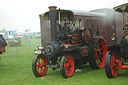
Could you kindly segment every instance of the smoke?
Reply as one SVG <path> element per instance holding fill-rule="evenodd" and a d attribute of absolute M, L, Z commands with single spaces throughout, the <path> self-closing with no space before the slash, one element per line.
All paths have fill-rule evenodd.
<path fill-rule="evenodd" d="M 38 15 L 47 11 L 49 6 L 57 6 L 58 8 L 67 9 L 83 10 L 86 11 L 102 8 L 112 8 L 120 4 L 127 2 L 127 0 L 62 0 L 64 1 L 58 0 L 53 0 L 55 1 L 47 0 L 43 1 L 43 0 L 25 0 L 19 0 L 21 1 L 13 0 L 0 0 L 0 26 L 1 28 L 10 29 L 15 29 L 19 30 L 28 29 L 35 31 L 40 30 L 40 24 Z"/>
<path fill-rule="evenodd" d="M 77 1 L 73 0 L 63 0 L 65 1 L 56 0 L 53 2 L 52 2 L 49 0 L 47 1 L 49 1 L 49 5 L 53 6 L 54 5 L 58 7 L 59 8 L 66 9 L 70 9 L 81 10 L 88 11 L 96 9 L 105 8 L 112 8 L 118 5 L 128 2 L 127 0 L 78 0 L 80 1 L 76 0 Z"/>

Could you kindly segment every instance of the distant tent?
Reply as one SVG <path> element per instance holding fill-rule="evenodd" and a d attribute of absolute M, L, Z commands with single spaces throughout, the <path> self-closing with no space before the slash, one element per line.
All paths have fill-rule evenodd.
<path fill-rule="evenodd" d="M 3 33 L 1 34 L 6 33 L 6 30 L 2 28 L 0 28 L 0 34 Z"/>
<path fill-rule="evenodd" d="M 9 30 L 11 31 L 7 31 L 7 34 L 10 35 L 15 36 L 16 35 L 15 31 Z"/>

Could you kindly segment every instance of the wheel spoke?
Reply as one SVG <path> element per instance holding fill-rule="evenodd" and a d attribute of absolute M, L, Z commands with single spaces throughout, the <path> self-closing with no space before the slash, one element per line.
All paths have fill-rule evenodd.
<path fill-rule="evenodd" d="M 101 63 L 100 62 L 98 55 L 97 58 L 97 64 Z"/>
<path fill-rule="evenodd" d="M 72 68 L 69 68 L 69 73 L 73 72 L 72 71 Z"/>
<path fill-rule="evenodd" d="M 102 47 L 98 50 L 100 51 L 104 48 Z"/>
<path fill-rule="evenodd" d="M 39 68 L 37 68 L 37 72 L 39 72 Z"/>
<path fill-rule="evenodd" d="M 40 63 L 39 58 L 37 61 L 39 65 Z"/>
<path fill-rule="evenodd" d="M 42 73 L 45 69 L 45 67 L 42 67 L 41 69 Z"/>
<path fill-rule="evenodd" d="M 71 67 L 72 63 L 72 59 L 69 59 L 69 64 Z"/>
<path fill-rule="evenodd" d="M 69 58 L 66 58 L 66 62 L 65 63 L 68 68 L 70 64 L 71 63 Z"/>
<path fill-rule="evenodd" d="M 113 60 L 114 62 L 113 57 L 111 57 L 111 62 L 110 60 L 111 66 L 112 68 L 114 65 L 114 64 Z"/>
<path fill-rule="evenodd" d="M 97 51 L 95 51 L 95 58 L 97 55 Z"/>
<path fill-rule="evenodd" d="M 68 73 L 68 69 L 70 68 L 66 68 L 65 71 L 67 73 Z"/>
<path fill-rule="evenodd" d="M 39 64 L 35 65 L 39 68 Z"/>
<path fill-rule="evenodd" d="M 96 52 L 95 55 L 96 59 L 98 55 Z"/>
<path fill-rule="evenodd" d="M 96 44 L 96 45 L 98 49 L 100 45 L 98 41 Z"/>
<path fill-rule="evenodd" d="M 104 58 L 100 56 L 98 57 L 102 60 Z"/>
<path fill-rule="evenodd" d="M 45 64 L 44 60 L 43 62 L 41 62 L 42 65 L 46 65 Z"/>

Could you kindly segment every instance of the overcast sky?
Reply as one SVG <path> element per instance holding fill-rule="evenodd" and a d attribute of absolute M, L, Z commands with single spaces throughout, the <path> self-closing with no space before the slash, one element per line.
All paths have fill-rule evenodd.
<path fill-rule="evenodd" d="M 40 25 L 39 14 L 41 14 L 49 10 L 48 7 L 51 6 L 57 6 L 58 8 L 67 9 L 82 10 L 87 11 L 95 9 L 104 8 L 112 8 L 123 3 L 124 3 L 128 2 L 128 0 L 0 0 L 0 28 L 3 28 L 7 30 L 13 30 L 17 29 L 18 31 L 22 31 L 26 29 L 31 29 L 29 30 L 39 32 L 40 30 Z"/>

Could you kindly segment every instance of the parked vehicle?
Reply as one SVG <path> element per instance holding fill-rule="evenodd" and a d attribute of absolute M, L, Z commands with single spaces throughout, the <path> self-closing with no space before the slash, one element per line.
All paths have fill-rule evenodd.
<path fill-rule="evenodd" d="M 41 38 L 41 33 L 37 33 L 35 36 L 35 38 Z"/>
<path fill-rule="evenodd" d="M 15 39 L 20 39 L 24 38 L 23 35 L 23 33 L 19 32 L 20 33 L 16 33 Z"/>
<path fill-rule="evenodd" d="M 38 52 L 37 56 L 33 59 L 32 68 L 33 72 L 36 77 L 44 76 L 46 73 L 48 68 L 52 68 L 54 70 L 58 68 L 60 68 L 60 72 L 63 77 L 65 78 L 70 77 L 74 74 L 75 66 L 79 66 L 85 64 L 86 64 L 88 61 L 92 69 L 96 69 L 103 68 L 105 65 L 105 59 L 107 51 L 116 50 L 116 52 L 120 53 L 120 49 L 118 45 L 119 45 L 121 38 L 120 36 L 122 36 L 121 29 L 117 29 L 122 26 L 122 22 L 121 17 L 118 17 L 122 14 L 116 12 L 112 9 L 101 9 L 93 10 L 89 12 L 72 10 L 67 10 L 57 9 L 56 11 L 56 7 L 49 7 L 50 11 L 46 12 L 45 13 L 40 15 L 41 31 L 41 39 L 42 47 L 44 48 L 39 48 L 40 52 Z M 120 24 L 115 24 L 118 23 Z"/>
<path fill-rule="evenodd" d="M 0 36 L 0 53 L 1 55 L 4 51 L 5 53 L 5 46 L 7 46 L 7 44 L 5 40 L 1 34 Z"/>
<path fill-rule="evenodd" d="M 109 51 L 108 52 L 106 56 L 105 63 L 105 71 L 108 78 L 113 78 L 117 76 L 118 74 L 118 70 L 121 69 L 128 69 L 128 63 L 127 65 L 128 61 L 128 14 L 127 16 L 128 10 L 128 3 L 124 4 L 118 6 L 113 9 L 116 11 L 122 13 L 122 15 L 120 17 L 124 16 L 123 17 L 122 22 L 120 23 L 115 23 L 121 25 L 120 29 L 121 31 L 119 32 L 123 34 L 124 35 L 119 37 L 121 37 L 121 41 L 120 42 L 117 46 L 119 50 L 118 52 L 114 47 L 116 46 L 111 46 L 114 48 Z M 123 24 L 123 25 L 120 24 L 124 23 Z M 118 28 L 117 31 L 119 30 Z M 117 38 L 117 35 L 116 36 Z"/>

